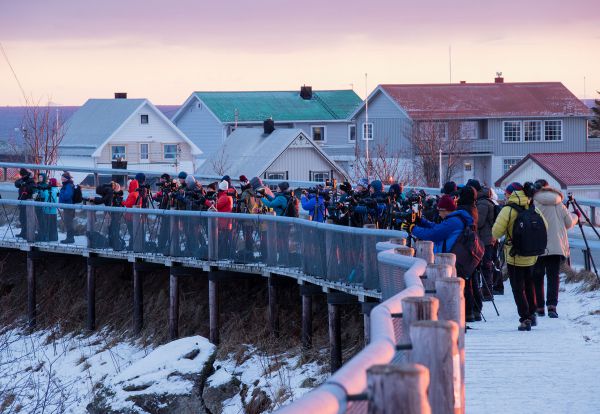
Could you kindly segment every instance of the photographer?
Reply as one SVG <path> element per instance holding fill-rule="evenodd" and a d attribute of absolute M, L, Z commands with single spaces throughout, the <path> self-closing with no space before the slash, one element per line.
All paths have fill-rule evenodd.
<path fill-rule="evenodd" d="M 158 184 L 158 191 L 153 195 L 153 200 L 158 203 L 158 208 L 163 210 L 168 209 L 171 207 L 172 200 L 171 195 L 177 190 L 177 186 L 172 180 L 169 174 L 165 174 L 160 175 L 160 180 Z"/>
<path fill-rule="evenodd" d="M 47 229 L 47 241 L 53 242 L 54 241 L 58 241 L 57 214 L 57 207 L 44 207 L 43 210 L 44 211 Z M 59 199 L 59 192 L 58 183 L 56 178 L 51 178 L 49 181 L 48 197 L 45 201 L 49 203 L 57 203 Z"/>
<path fill-rule="evenodd" d="M 59 193 L 59 203 L 66 204 L 73 204 L 74 189 L 75 189 L 72 177 L 68 171 L 64 171 L 61 176 L 62 186 Z M 71 244 L 75 242 L 74 237 L 74 223 L 75 209 L 63 209 L 63 219 L 67 235 L 65 239 L 60 242 L 62 244 Z"/>
<path fill-rule="evenodd" d="M 18 191 L 18 200 L 28 200 L 32 199 L 35 185 L 35 181 L 31 176 L 30 172 L 24 168 L 21 168 L 19 172 L 20 178 L 16 180 L 14 184 Z M 26 206 L 19 206 L 19 218 L 21 229 L 20 233 L 15 236 L 17 237 L 25 238 L 27 233 L 27 219 Z"/>
<path fill-rule="evenodd" d="M 347 226 L 350 225 L 350 206 L 353 193 L 351 184 L 348 182 L 344 182 L 338 186 L 338 193 L 339 197 L 334 204 L 332 210 L 333 214 L 330 215 L 334 224 L 343 225 Z"/>
<path fill-rule="evenodd" d="M 302 190 L 301 203 L 303 209 L 309 212 L 309 217 L 311 221 L 315 221 L 321 223 L 325 222 L 326 212 L 325 198 L 325 194 L 320 194 L 321 187 L 317 186 L 316 188 L 308 190 Z"/>
<path fill-rule="evenodd" d="M 241 181 L 242 177 L 245 178 L 245 176 L 241 176 L 240 179 L 242 192 L 240 198 L 238 205 L 238 210 L 240 213 L 253 214 L 260 214 L 263 209 L 260 195 L 257 191 L 264 189 L 262 182 L 258 177 L 254 177 L 251 181 Z"/>
<path fill-rule="evenodd" d="M 144 173 L 138 173 L 133 180 L 130 181 L 128 188 L 128 194 L 123 207 L 130 208 L 147 208 L 147 205 L 144 199 L 146 194 L 146 188 L 144 188 L 146 178 Z M 127 247 L 128 250 L 132 250 L 134 239 L 136 236 L 140 237 L 144 235 L 143 225 L 140 225 L 140 230 L 141 234 L 137 235 L 134 235 L 133 228 L 133 216 L 130 214 L 125 214 L 125 220 L 129 235 L 129 243 Z"/>
<path fill-rule="evenodd" d="M 96 187 L 96 194 L 100 197 L 90 197 L 87 201 L 95 205 L 103 205 L 109 207 L 113 206 L 113 200 L 115 195 L 115 191 L 120 191 L 120 185 L 112 180 L 110 183 L 101 185 Z"/>
<path fill-rule="evenodd" d="M 50 187 L 48 183 L 47 176 L 45 173 L 38 173 L 38 180 L 33 190 L 33 197 L 34 201 L 45 202 L 49 199 L 49 193 Z M 37 221 L 37 231 L 35 237 L 35 241 L 47 241 L 48 237 L 48 224 L 46 215 L 43 207 L 36 207 L 35 210 Z"/>
<path fill-rule="evenodd" d="M 262 202 L 267 208 L 272 208 L 278 217 L 279 216 L 298 217 L 299 213 L 297 200 L 289 188 L 289 183 L 285 181 L 278 184 L 278 192 L 274 195 L 265 192 Z"/>

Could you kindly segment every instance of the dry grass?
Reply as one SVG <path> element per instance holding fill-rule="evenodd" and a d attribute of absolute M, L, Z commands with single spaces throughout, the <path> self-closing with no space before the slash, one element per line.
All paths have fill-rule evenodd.
<path fill-rule="evenodd" d="M 600 290 L 600 280 L 596 274 L 590 271 L 582 270 L 578 272 L 565 264 L 561 270 L 565 275 L 565 283 L 583 283 L 579 289 L 580 292 L 589 292 L 593 291 Z"/>

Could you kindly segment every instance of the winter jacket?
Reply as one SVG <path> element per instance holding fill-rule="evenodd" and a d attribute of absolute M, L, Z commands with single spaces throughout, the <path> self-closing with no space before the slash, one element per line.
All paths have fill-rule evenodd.
<path fill-rule="evenodd" d="M 74 185 L 72 180 L 68 180 L 64 182 L 63 182 L 62 186 L 59 192 L 59 203 L 66 204 L 73 204 L 74 186 Z"/>
<path fill-rule="evenodd" d="M 566 206 L 562 203 L 563 199 L 563 194 L 559 191 L 550 187 L 543 187 L 534 196 L 534 202 L 536 206 L 542 213 L 547 223 L 547 251 L 546 255 L 560 255 L 565 257 L 569 256 L 570 252 L 567 231 L 577 223 L 578 219 L 576 215 L 568 212 Z"/>
<path fill-rule="evenodd" d="M 288 203 L 288 197 L 292 196 L 288 193 L 278 193 L 273 196 L 266 194 L 264 198 L 262 198 L 262 203 L 268 208 L 272 208 L 275 212 L 277 216 L 282 216 L 285 214 Z"/>
<path fill-rule="evenodd" d="M 229 195 L 227 191 L 220 191 L 218 194 L 217 203 L 216 207 L 218 212 L 230 213 L 233 209 L 233 198 Z"/>
<path fill-rule="evenodd" d="M 260 213 L 261 207 L 261 203 L 260 199 L 254 191 L 250 188 L 243 191 L 240 197 L 239 206 L 239 211 L 242 213 L 252 214 L 256 214 Z"/>
<path fill-rule="evenodd" d="M 434 253 L 450 252 L 453 248 L 454 244 L 464 228 L 463 220 L 466 225 L 473 225 L 474 221 L 471 215 L 466 210 L 458 210 L 451 213 L 439 224 L 433 223 L 423 218 L 422 217 L 418 226 L 415 226 L 412 233 L 417 239 L 434 241 Z"/>
<path fill-rule="evenodd" d="M 321 223 L 325 221 L 325 213 L 326 209 L 323 196 L 319 196 L 318 203 L 315 194 L 309 194 L 308 197 L 302 194 L 301 200 L 301 204 L 303 209 L 309 212 L 310 221 L 311 220 Z M 315 215 L 315 209 L 316 211 L 316 218 Z"/>
<path fill-rule="evenodd" d="M 533 266 L 537 260 L 537 256 L 518 256 L 520 255 L 511 256 L 510 251 L 512 247 L 511 238 L 514 223 L 519 212 L 507 205 L 505 205 L 499 214 L 492 228 L 492 234 L 495 239 L 499 239 L 504 236 L 507 237 L 504 246 L 504 252 L 507 264 L 508 264 L 520 267 L 526 267 Z M 513 203 L 525 208 L 529 207 L 530 201 L 523 191 L 514 191 L 510 196 L 506 204 Z M 536 209 L 539 214 L 542 213 L 537 209 Z"/>
<path fill-rule="evenodd" d="M 478 194 L 476 203 L 478 214 L 478 219 L 477 226 L 478 234 L 483 244 L 487 246 L 494 244 L 494 239 L 492 233 L 492 227 L 494 223 L 494 219 L 495 205 L 490 197 L 490 190 L 484 187 Z"/>
<path fill-rule="evenodd" d="M 32 198 L 34 190 L 35 185 L 35 181 L 31 178 L 32 177 L 28 175 L 23 178 L 21 178 L 15 181 L 15 187 L 18 188 L 18 200 L 27 200 Z"/>
<path fill-rule="evenodd" d="M 142 205 L 142 201 L 138 191 L 139 185 L 138 181 L 134 179 L 130 181 L 128 188 L 128 195 L 126 199 L 123 204 L 126 208 L 134 208 L 132 207 L 140 208 Z"/>
<path fill-rule="evenodd" d="M 46 190 L 46 192 L 44 201 L 50 203 L 57 203 L 59 199 L 59 188 L 57 187 L 49 187 L 47 192 Z M 49 215 L 56 215 L 58 210 L 54 207 L 43 207 L 43 213 Z"/>
<path fill-rule="evenodd" d="M 101 191 L 99 195 L 99 197 L 95 197 L 92 202 L 96 205 L 102 205 L 102 204 L 108 207 L 112 206 L 112 204 L 114 196 L 114 191 L 111 185 L 109 184 L 101 187 Z"/>

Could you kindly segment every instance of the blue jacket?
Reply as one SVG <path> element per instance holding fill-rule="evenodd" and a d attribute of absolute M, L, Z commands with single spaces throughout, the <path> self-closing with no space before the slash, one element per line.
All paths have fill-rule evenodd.
<path fill-rule="evenodd" d="M 444 253 L 444 240 L 446 245 L 445 252 L 450 252 L 458 237 L 464 228 L 463 222 L 459 217 L 463 218 L 467 225 L 473 225 L 473 219 L 469 213 L 463 210 L 458 210 L 448 215 L 440 224 L 433 223 L 423 218 L 417 226 L 415 226 L 412 233 L 417 239 L 434 241 L 434 253 Z"/>
<path fill-rule="evenodd" d="M 60 190 L 59 195 L 59 203 L 68 204 L 73 204 L 74 185 L 72 181 L 70 180 L 65 182 L 64 182 Z"/>
<path fill-rule="evenodd" d="M 313 194 L 309 194 L 308 197 L 302 194 L 301 200 L 301 204 L 303 209 L 309 212 L 310 219 L 317 222 L 321 223 L 325 221 L 325 213 L 326 209 L 323 196 L 319 196 L 317 206 L 317 197 Z M 315 205 L 316 206 L 317 213 L 315 218 Z"/>
<path fill-rule="evenodd" d="M 272 208 L 275 212 L 277 216 L 283 216 L 287 207 L 288 200 L 285 196 L 291 197 L 291 194 L 283 193 L 278 193 L 272 197 L 267 194 L 262 199 L 263 204 L 268 208 Z"/>

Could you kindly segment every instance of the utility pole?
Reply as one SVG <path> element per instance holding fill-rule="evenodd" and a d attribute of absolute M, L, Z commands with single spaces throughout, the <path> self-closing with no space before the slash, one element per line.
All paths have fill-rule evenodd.
<path fill-rule="evenodd" d="M 368 79 L 368 75 L 369 74 L 365 73 L 365 123 L 363 129 L 363 134 L 365 141 L 366 168 L 367 181 L 371 182 L 370 181 L 370 168 L 369 147 L 369 136 L 368 131 L 369 133 L 368 112 L 368 88 L 367 83 Z"/>

